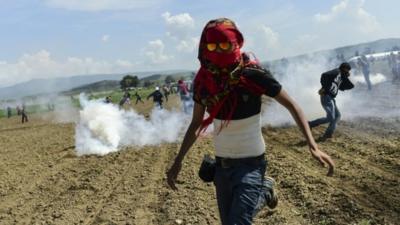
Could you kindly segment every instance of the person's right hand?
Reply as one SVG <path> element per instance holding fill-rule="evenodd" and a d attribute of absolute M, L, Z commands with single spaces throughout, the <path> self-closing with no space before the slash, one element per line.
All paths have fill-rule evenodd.
<path fill-rule="evenodd" d="M 177 177 L 181 169 L 181 162 L 179 162 L 175 161 L 173 165 L 171 167 L 167 172 L 166 174 L 167 176 L 167 182 L 171 189 L 172 188 L 174 190 L 178 190 L 178 189 L 175 184 L 177 179 Z"/>
<path fill-rule="evenodd" d="M 324 152 L 320 150 L 319 150 L 317 146 L 311 146 L 310 149 L 310 151 L 313 157 L 323 166 L 327 165 L 328 167 L 328 171 L 327 176 L 333 176 L 334 172 L 334 166 L 335 168 L 334 162 L 329 155 Z"/>

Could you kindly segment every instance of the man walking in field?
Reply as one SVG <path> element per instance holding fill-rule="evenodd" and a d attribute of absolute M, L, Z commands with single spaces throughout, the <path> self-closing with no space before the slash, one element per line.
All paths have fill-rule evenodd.
<path fill-rule="evenodd" d="M 144 103 L 142 100 L 141 96 L 139 95 L 137 91 L 136 92 L 134 95 L 136 98 L 135 106 L 136 105 L 137 105 L 139 101 L 142 103 Z"/>
<path fill-rule="evenodd" d="M 12 115 L 12 110 L 10 106 L 7 106 L 7 116 L 9 119 Z"/>
<path fill-rule="evenodd" d="M 332 137 L 336 127 L 337 122 L 341 119 L 341 114 L 336 104 L 335 98 L 340 90 L 342 91 L 352 89 L 354 86 L 352 82 L 349 79 L 351 67 L 347 62 L 343 62 L 338 68 L 326 72 L 321 75 L 321 81 L 322 87 L 319 91 L 320 99 L 322 106 L 326 112 L 326 116 L 309 122 L 309 126 L 312 128 L 318 126 L 322 124 L 329 123 L 329 125 L 325 132 L 321 138 L 322 141 Z"/>
<path fill-rule="evenodd" d="M 26 111 L 26 107 L 24 103 L 22 106 L 21 114 L 22 116 L 22 123 L 27 122 L 28 122 L 28 117 Z"/>
<path fill-rule="evenodd" d="M 368 87 L 368 90 L 370 90 L 372 89 L 372 85 L 370 79 L 370 64 L 366 56 L 364 55 L 362 55 L 358 60 L 358 64 L 360 67 L 363 74 Z"/>

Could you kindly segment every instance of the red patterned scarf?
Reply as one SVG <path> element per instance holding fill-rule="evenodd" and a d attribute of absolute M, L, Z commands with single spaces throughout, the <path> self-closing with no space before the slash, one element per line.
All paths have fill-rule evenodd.
<path fill-rule="evenodd" d="M 199 57 L 201 67 L 196 76 L 194 81 L 195 89 L 195 98 L 202 102 L 201 103 L 207 107 L 208 117 L 203 120 L 200 131 L 204 131 L 212 122 L 215 117 L 219 114 L 223 117 L 224 122 L 221 127 L 226 126 L 232 118 L 238 103 L 238 95 L 235 89 L 239 88 L 244 88 L 256 95 L 261 95 L 266 92 L 263 88 L 248 79 L 242 75 L 243 69 L 248 66 L 259 67 L 257 62 L 250 60 L 247 54 L 241 53 L 240 49 L 243 45 L 243 36 L 230 19 L 223 18 L 208 22 L 202 33 L 199 48 Z M 208 51 L 207 47 L 207 43 L 218 43 L 221 42 L 229 42 L 233 46 L 232 51 L 226 52 Z"/>

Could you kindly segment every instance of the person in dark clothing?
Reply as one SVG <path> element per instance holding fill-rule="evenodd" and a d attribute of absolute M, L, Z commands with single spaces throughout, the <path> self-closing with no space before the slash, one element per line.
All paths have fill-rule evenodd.
<path fill-rule="evenodd" d="M 151 96 L 153 98 L 153 102 L 161 109 L 163 108 L 163 104 L 162 106 L 163 100 L 163 96 L 159 89 L 159 87 L 156 87 L 154 92 L 153 92 L 147 97 L 147 101 Z"/>
<path fill-rule="evenodd" d="M 140 101 L 142 103 L 144 103 L 142 100 L 141 96 L 138 94 L 138 92 L 135 93 L 136 101 L 135 105 Z"/>
<path fill-rule="evenodd" d="M 26 113 L 26 107 L 24 103 L 22 106 L 21 114 L 22 116 L 22 123 L 27 122 L 28 122 L 28 117 Z"/>
<path fill-rule="evenodd" d="M 106 104 L 112 103 L 112 99 L 111 96 L 107 96 L 105 99 L 105 103 L 108 103 Z"/>
<path fill-rule="evenodd" d="M 340 89 L 342 91 L 352 89 L 354 86 L 352 82 L 349 79 L 351 67 L 347 62 L 343 62 L 339 68 L 331 70 L 326 72 L 321 75 L 321 81 L 322 87 L 319 91 L 322 106 L 326 112 L 326 117 L 320 118 L 309 122 L 309 126 L 312 128 L 318 126 L 322 124 L 329 123 L 329 125 L 324 134 L 321 138 L 321 140 L 326 140 L 327 138 L 331 138 L 335 130 L 337 122 L 340 120 L 341 114 L 337 107 L 335 99 Z"/>
<path fill-rule="evenodd" d="M 361 70 L 363 74 L 368 87 L 368 90 L 371 90 L 372 88 L 371 82 L 370 79 L 370 65 L 366 56 L 364 55 L 362 55 L 358 60 L 358 64 L 361 68 Z"/>
<path fill-rule="evenodd" d="M 123 97 L 125 98 L 129 98 L 130 100 L 131 96 L 131 93 L 130 95 L 129 91 L 126 90 Z"/>
<path fill-rule="evenodd" d="M 130 104 L 130 97 L 131 97 L 130 93 L 126 90 L 119 103 L 119 107 L 120 109 L 126 104 Z"/>
<path fill-rule="evenodd" d="M 11 107 L 8 106 L 7 109 L 7 116 L 9 119 L 12 115 L 12 111 Z"/>
<path fill-rule="evenodd" d="M 125 100 L 124 104 L 130 104 L 131 95 L 128 90 L 126 90 L 123 97 Z"/>

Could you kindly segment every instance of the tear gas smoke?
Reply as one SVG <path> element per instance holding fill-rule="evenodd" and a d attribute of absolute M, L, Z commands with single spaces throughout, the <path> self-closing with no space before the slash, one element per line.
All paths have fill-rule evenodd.
<path fill-rule="evenodd" d="M 21 108 L 24 104 L 27 108 L 27 114 L 37 113 L 41 119 L 56 123 L 68 123 L 77 122 L 78 116 L 78 112 L 77 108 L 73 105 L 70 97 L 58 95 L 42 95 L 28 98 L 4 101 L 0 103 L 0 108 L 6 110 L 8 106 L 14 110 L 17 106 Z"/>
<path fill-rule="evenodd" d="M 94 154 L 103 155 L 117 151 L 124 146 L 136 146 L 141 147 L 147 145 L 157 145 L 163 143 L 169 143 L 177 141 L 181 134 L 184 132 L 187 125 L 188 116 L 180 112 L 174 111 L 161 110 L 156 108 L 151 112 L 149 119 L 133 111 L 127 111 L 118 109 L 118 107 L 112 104 L 107 104 L 100 100 L 89 100 L 81 93 L 80 100 L 82 108 L 80 111 L 80 120 L 76 127 L 76 135 L 75 135 L 77 155 Z"/>
<path fill-rule="evenodd" d="M 377 74 L 370 74 L 370 80 L 372 85 L 378 84 L 383 82 L 387 80 L 386 76 L 380 73 L 375 73 Z M 355 85 L 360 84 L 366 84 L 366 82 L 364 76 L 361 74 L 355 74 L 352 76 L 352 80 Z"/>
<path fill-rule="evenodd" d="M 40 105 L 43 109 L 44 110 L 49 111 L 52 113 L 47 113 L 42 115 L 42 119 L 50 121 L 54 123 L 76 123 L 78 120 L 78 111 L 77 107 L 74 106 L 71 100 L 71 97 L 63 96 L 52 96 L 48 97 L 43 97 L 37 100 L 41 100 Z"/>
<path fill-rule="evenodd" d="M 309 57 L 309 59 L 305 61 L 291 62 L 284 68 L 278 68 L 271 70 L 276 79 L 281 83 L 283 88 L 301 107 L 306 115 L 311 118 L 317 116 L 321 111 L 321 106 L 319 102 L 319 98 L 318 91 L 320 87 L 320 74 L 323 72 L 328 70 L 327 68 L 328 62 L 327 57 L 323 57 L 315 58 Z M 295 123 L 294 122 L 289 112 L 282 106 L 275 101 L 264 108 L 262 118 L 263 125 L 268 124 L 274 126 L 278 126 Z M 279 72 L 275 75 L 274 70 Z"/>

